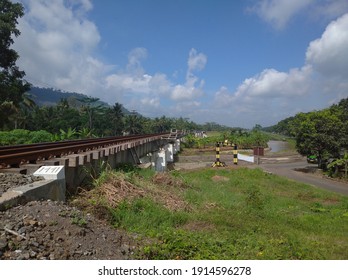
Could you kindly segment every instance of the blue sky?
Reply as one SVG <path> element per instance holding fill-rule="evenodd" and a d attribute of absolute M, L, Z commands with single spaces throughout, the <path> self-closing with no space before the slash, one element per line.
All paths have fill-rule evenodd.
<path fill-rule="evenodd" d="M 25 15 L 19 22 L 20 35 L 15 41 L 14 47 L 20 55 L 18 64 L 27 74 L 26 78 L 34 85 L 84 93 L 112 104 L 117 102 L 148 117 L 162 116 L 187 118 L 198 123 L 215 122 L 226 125 L 250 128 L 257 124 L 268 126 L 297 113 L 325 108 L 348 96 L 348 1 L 342 0 L 159 0 L 22 0 L 26 10 Z"/>

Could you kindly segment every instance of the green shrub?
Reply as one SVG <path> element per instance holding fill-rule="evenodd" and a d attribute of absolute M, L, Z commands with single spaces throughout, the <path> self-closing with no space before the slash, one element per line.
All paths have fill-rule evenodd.
<path fill-rule="evenodd" d="M 32 131 L 21 129 L 14 129 L 16 130 L 8 131 L 1 131 L 0 134 L 0 145 L 4 146 L 7 145 L 30 144 L 33 143 L 49 142 L 50 140 L 51 142 L 52 134 L 48 132 L 43 130 L 37 131 Z"/>
<path fill-rule="evenodd" d="M 42 130 L 38 131 L 34 131 L 30 132 L 30 135 L 31 139 L 29 140 L 31 143 L 35 143 L 50 142 L 52 138 L 52 134 L 46 131 Z"/>
<path fill-rule="evenodd" d="M 27 142 L 30 138 L 29 133 L 30 135 L 30 131 L 22 129 L 14 129 L 16 130 L 9 131 L 5 131 L 1 132 L 0 137 L 0 141 L 1 145 L 8 145 L 23 144 L 27 143 Z"/>

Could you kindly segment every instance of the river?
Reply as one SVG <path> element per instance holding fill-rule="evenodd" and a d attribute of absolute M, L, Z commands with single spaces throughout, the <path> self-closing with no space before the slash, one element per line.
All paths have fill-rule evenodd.
<path fill-rule="evenodd" d="M 277 152 L 289 149 L 290 148 L 289 143 L 285 141 L 280 141 L 272 140 L 267 143 L 269 148 L 270 148 L 271 152 Z"/>

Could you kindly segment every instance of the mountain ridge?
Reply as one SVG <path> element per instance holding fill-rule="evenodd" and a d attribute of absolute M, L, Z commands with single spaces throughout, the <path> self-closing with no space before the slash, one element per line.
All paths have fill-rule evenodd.
<path fill-rule="evenodd" d="M 58 89 L 32 86 L 28 92 L 31 99 L 39 106 L 54 106 L 58 104 L 62 99 L 66 99 L 70 105 L 78 107 L 82 106 L 84 104 L 83 100 L 92 99 L 96 98 L 81 93 L 64 91 Z M 108 108 L 112 107 L 112 105 L 98 99 L 96 102 L 92 102 L 91 106 L 95 107 L 100 106 Z M 121 104 L 123 112 L 126 114 L 132 113 L 128 110 Z"/>

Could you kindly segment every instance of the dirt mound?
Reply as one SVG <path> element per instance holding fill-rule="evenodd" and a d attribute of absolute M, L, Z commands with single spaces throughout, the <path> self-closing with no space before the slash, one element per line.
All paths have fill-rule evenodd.
<path fill-rule="evenodd" d="M 63 203 L 50 201 L 32 201 L 23 206 L 19 206 L 0 213 L 0 259 L 10 259 L 14 260 L 19 259 L 36 259 L 40 260 L 45 259 L 57 259 L 61 260 L 70 259 L 74 260 L 113 259 L 132 259 L 135 250 L 137 246 L 136 242 L 124 232 L 115 229 L 103 222 L 93 217 L 93 215 L 82 212 L 76 208 Z"/>
<path fill-rule="evenodd" d="M 189 188 L 189 185 L 182 180 L 174 177 L 167 173 L 156 173 L 152 179 L 152 182 L 158 186 L 149 190 L 154 200 L 162 204 L 167 208 L 172 211 L 181 211 L 179 210 L 192 211 L 188 204 L 180 197 L 180 193 L 185 189 Z"/>
<path fill-rule="evenodd" d="M 135 175 L 131 176 L 123 173 L 115 173 L 91 190 L 82 190 L 75 198 L 71 198 L 70 203 L 65 203 L 49 201 L 36 201 L 30 202 L 25 205 L 12 208 L 0 213 L 0 259 L 12 260 L 23 259 L 50 260 L 54 259 L 61 260 L 70 259 L 74 260 L 133 259 L 142 246 L 140 242 L 147 242 L 142 238 L 131 235 L 121 230 L 113 228 L 109 223 L 111 215 L 108 207 L 116 207 L 123 201 L 131 201 L 138 198 L 147 197 L 162 205 L 171 211 L 190 211 L 188 204 L 181 196 L 183 189 L 189 186 L 179 178 L 172 177 L 168 174 L 158 174 L 150 181 Z"/>
<path fill-rule="evenodd" d="M 189 185 L 179 179 L 174 177 L 167 173 L 159 173 L 155 174 L 152 180 L 152 182 L 158 185 L 169 187 L 172 187 L 180 189 L 185 189 L 189 187 Z"/>

